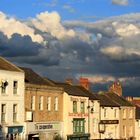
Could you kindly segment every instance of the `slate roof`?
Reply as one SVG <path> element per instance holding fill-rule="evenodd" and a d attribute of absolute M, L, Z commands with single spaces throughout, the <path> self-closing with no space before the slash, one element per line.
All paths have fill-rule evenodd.
<path fill-rule="evenodd" d="M 25 73 L 25 82 L 31 84 L 44 85 L 50 85 L 48 86 L 52 85 L 51 82 L 50 82 L 46 80 L 42 77 L 36 73 L 31 69 L 30 68 L 20 67 Z"/>
<path fill-rule="evenodd" d="M 121 106 L 135 106 L 133 104 L 128 101 L 123 97 L 121 96 L 116 95 L 118 94 L 112 93 L 105 93 L 105 95 L 109 97 L 111 100 L 115 102 Z"/>
<path fill-rule="evenodd" d="M 22 72 L 22 70 L 16 66 L 5 59 L 1 57 L 0 58 L 0 70 L 14 71 L 17 72 Z"/>
<path fill-rule="evenodd" d="M 89 97 L 84 91 L 79 88 L 79 86 L 72 85 L 65 83 L 56 83 L 57 86 L 63 87 L 65 92 L 69 94 L 69 95 L 76 96 Z"/>
<path fill-rule="evenodd" d="M 89 99 L 92 100 L 100 100 L 93 94 L 95 93 L 93 93 L 81 86 L 77 86 L 78 88 L 88 95 Z"/>
<path fill-rule="evenodd" d="M 104 94 L 106 93 L 97 93 L 99 94 L 94 94 L 96 97 L 97 98 L 100 100 L 100 106 L 109 107 L 118 107 L 121 106 L 117 103 L 116 103 L 109 98 L 109 97 Z"/>

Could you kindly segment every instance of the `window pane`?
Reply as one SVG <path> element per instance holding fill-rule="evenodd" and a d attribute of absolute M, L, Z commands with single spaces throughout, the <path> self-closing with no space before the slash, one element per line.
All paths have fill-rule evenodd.
<path fill-rule="evenodd" d="M 19 82 L 15 81 L 13 83 L 13 94 L 17 94 L 17 91 L 18 83 Z"/>
<path fill-rule="evenodd" d="M 73 101 L 73 112 L 76 113 L 77 111 L 77 101 Z"/>
<path fill-rule="evenodd" d="M 73 133 L 84 133 L 85 131 L 85 119 L 81 119 L 77 118 L 79 119 L 73 119 Z"/>
<path fill-rule="evenodd" d="M 81 113 L 84 113 L 85 111 L 85 103 L 83 102 L 81 102 Z"/>
<path fill-rule="evenodd" d="M 1 106 L 1 122 L 4 123 L 6 122 L 6 106 L 7 105 L 3 104 Z"/>
<path fill-rule="evenodd" d="M 35 110 L 35 96 L 31 96 L 31 110 Z"/>
<path fill-rule="evenodd" d="M 58 97 L 55 97 L 55 102 L 54 107 L 55 111 L 58 111 Z"/>
<path fill-rule="evenodd" d="M 14 104 L 13 107 L 13 122 L 17 122 L 17 104 Z"/>

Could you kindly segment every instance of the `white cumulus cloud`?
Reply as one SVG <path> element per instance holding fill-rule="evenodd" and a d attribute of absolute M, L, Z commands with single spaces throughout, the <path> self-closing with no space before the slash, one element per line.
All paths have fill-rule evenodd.
<path fill-rule="evenodd" d="M 66 36 L 73 37 L 75 36 L 75 34 L 74 30 L 69 29 L 71 30 L 69 30 L 65 29 L 61 23 L 61 19 L 58 13 L 56 12 L 50 12 L 52 13 L 47 12 L 43 12 L 39 14 L 35 17 L 37 18 L 32 19 L 31 21 L 35 28 L 39 29 L 40 31 L 49 33 L 53 36 L 59 39 L 66 37 Z"/>
<path fill-rule="evenodd" d="M 125 48 L 127 47 L 124 48 L 120 46 L 112 46 L 114 45 L 103 48 L 100 49 L 101 52 L 106 55 L 113 59 L 120 60 L 118 59 L 122 60 L 120 59 L 125 59 L 130 57 L 134 57 L 135 56 L 140 57 L 140 52 L 139 48 Z"/>
<path fill-rule="evenodd" d="M 123 24 L 119 23 L 113 23 L 114 28 L 115 26 L 116 32 L 117 34 L 123 37 L 128 37 L 133 35 L 137 35 L 140 34 L 140 30 L 139 27 L 138 27 L 135 25 L 131 23 L 130 24 L 128 23 L 121 23 Z"/>
<path fill-rule="evenodd" d="M 19 21 L 13 17 L 9 17 L 3 13 L 1 11 L 0 14 L 0 31 L 4 33 L 6 35 L 7 35 L 8 38 L 12 38 L 10 37 L 15 33 L 17 33 L 23 36 L 25 35 L 29 35 L 32 39 L 32 41 L 41 43 L 42 41 L 43 43 L 43 37 L 41 35 L 37 34 L 35 34 L 35 30 L 32 28 L 27 26 L 26 24 Z"/>

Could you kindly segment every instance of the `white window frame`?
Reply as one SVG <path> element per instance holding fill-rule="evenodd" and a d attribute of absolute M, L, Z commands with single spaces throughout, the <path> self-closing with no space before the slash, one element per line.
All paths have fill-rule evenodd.
<path fill-rule="evenodd" d="M 43 96 L 39 96 L 39 110 L 43 110 Z"/>
<path fill-rule="evenodd" d="M 50 111 L 51 111 L 51 97 L 49 97 L 51 96 L 47 97 L 47 110 Z"/>
<path fill-rule="evenodd" d="M 35 110 L 35 96 L 31 96 L 31 110 Z"/>
<path fill-rule="evenodd" d="M 18 105 L 17 104 L 13 104 L 13 122 L 17 122 L 18 118 L 17 117 L 18 109 Z"/>
<path fill-rule="evenodd" d="M 5 123 L 6 121 L 6 104 L 1 104 L 1 123 Z M 3 118 L 4 118 L 4 119 L 3 120 Z"/>
<path fill-rule="evenodd" d="M 55 97 L 55 101 L 54 108 L 55 111 L 58 111 L 58 97 Z"/>

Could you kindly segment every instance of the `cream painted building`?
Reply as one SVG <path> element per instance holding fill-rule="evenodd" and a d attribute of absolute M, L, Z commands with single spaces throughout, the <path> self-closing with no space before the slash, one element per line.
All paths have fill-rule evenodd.
<path fill-rule="evenodd" d="M 88 120 L 89 118 L 89 125 L 88 125 L 89 127 L 90 139 L 99 139 L 100 137 L 99 129 L 100 115 L 100 100 L 96 98 L 96 96 L 88 90 L 85 88 L 81 86 L 78 87 L 81 89 L 87 96 L 88 94 L 89 99 L 88 108 L 87 106 L 89 115 L 88 118 L 89 116 Z"/>
<path fill-rule="evenodd" d="M 116 103 L 120 106 L 119 111 L 119 122 L 120 126 L 119 130 L 120 132 L 119 131 L 120 135 L 120 139 L 135 139 L 135 106 L 124 98 L 124 97 L 118 95 L 114 93 L 106 93 L 107 96 Z"/>
<path fill-rule="evenodd" d="M 100 138 L 105 139 L 105 138 L 122 139 L 135 139 L 135 106 L 129 102 L 124 98 L 114 93 L 107 92 L 103 92 L 101 93 L 96 95 L 100 100 L 101 109 L 100 110 L 100 125 L 99 123 Z"/>
<path fill-rule="evenodd" d="M 134 114 L 136 114 L 135 127 L 135 134 L 136 140 L 140 140 L 140 106 L 136 106 L 136 113 Z"/>
<path fill-rule="evenodd" d="M 20 69 L 8 61 L 3 58 L 0 57 L 0 120 L 3 139 L 6 137 L 13 137 L 16 139 L 22 139 L 24 136 L 24 72 Z"/>
<path fill-rule="evenodd" d="M 106 96 L 105 93 L 98 93 L 100 94 L 96 94 L 96 96 L 100 101 L 100 117 L 99 128 L 99 132 L 100 134 L 99 139 L 119 139 L 120 132 L 119 131 L 119 126 L 120 128 L 119 121 L 119 105 L 111 100 L 111 99 Z"/>
<path fill-rule="evenodd" d="M 88 95 L 86 95 L 78 86 L 74 86 L 67 84 L 63 83 L 58 85 L 64 88 L 63 99 L 63 105 L 64 103 L 63 110 L 63 124 L 64 122 L 63 131 L 63 139 L 66 140 L 75 140 L 80 138 L 84 140 L 88 140 L 89 136 L 90 136 L 89 131 L 89 117 L 88 108 L 89 104 L 88 104 L 89 99 Z"/>

